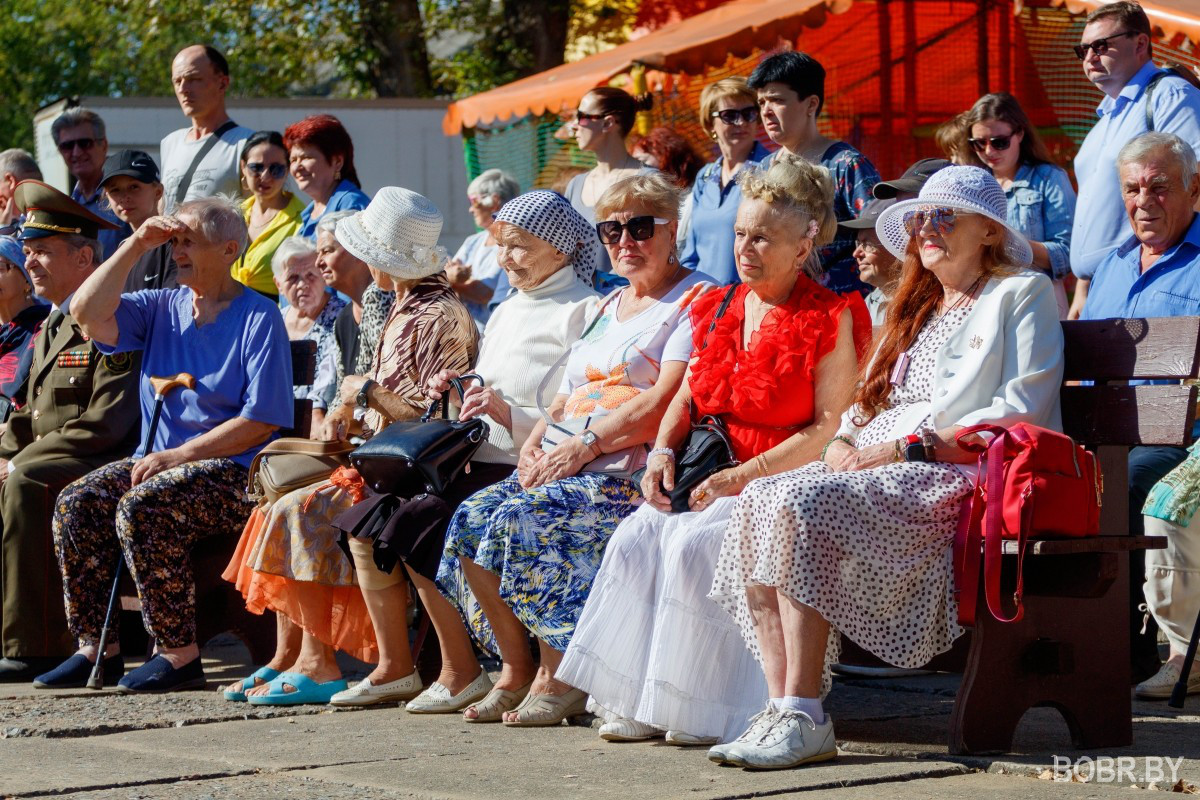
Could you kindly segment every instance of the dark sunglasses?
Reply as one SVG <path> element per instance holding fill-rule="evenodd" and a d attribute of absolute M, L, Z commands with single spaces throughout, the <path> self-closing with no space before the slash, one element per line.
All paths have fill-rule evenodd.
<path fill-rule="evenodd" d="M 634 241 L 644 241 L 653 238 L 655 225 L 665 225 L 670 221 L 648 215 L 631 218 L 625 223 L 614 221 L 605 221 L 596 224 L 597 233 L 601 243 L 608 245 L 617 244 L 626 230 Z"/>
<path fill-rule="evenodd" d="M 968 138 L 968 144 L 978 153 L 984 153 L 989 143 L 995 151 L 1003 151 L 1008 149 L 1011 143 L 1013 134 L 1005 136 L 999 136 L 987 138 Z"/>
<path fill-rule="evenodd" d="M 71 152 L 77 147 L 81 150 L 86 152 L 92 149 L 96 143 L 96 139 L 92 138 L 79 138 L 58 143 L 57 147 L 60 152 L 65 154 Z"/>
<path fill-rule="evenodd" d="M 590 114 L 576 110 L 571 121 L 572 124 L 585 124 L 594 120 L 603 120 L 608 114 Z"/>
<path fill-rule="evenodd" d="M 911 211 L 903 215 L 902 220 L 906 231 L 911 238 L 915 238 L 924 227 L 928 223 L 938 235 L 943 236 L 950 233 L 954 230 L 957 216 L 970 213 L 946 207 L 937 207 Z"/>
<path fill-rule="evenodd" d="M 281 179 L 286 173 L 288 167 L 284 164 L 276 162 L 268 165 L 260 162 L 248 162 L 244 165 L 250 173 L 257 177 L 261 176 L 265 170 L 270 177 L 276 179 Z"/>
<path fill-rule="evenodd" d="M 1124 32 L 1097 39 L 1091 42 L 1073 46 L 1073 49 L 1079 60 L 1085 60 L 1089 49 L 1090 49 L 1097 55 L 1104 55 L 1107 51 L 1111 40 L 1124 36 L 1137 35 L 1135 31 Z"/>
<path fill-rule="evenodd" d="M 734 125 L 749 124 L 757 122 L 759 118 L 759 108 L 753 105 L 738 109 L 731 109 L 719 111 L 713 111 L 710 116 L 719 118 L 725 123 L 729 125 Z"/>

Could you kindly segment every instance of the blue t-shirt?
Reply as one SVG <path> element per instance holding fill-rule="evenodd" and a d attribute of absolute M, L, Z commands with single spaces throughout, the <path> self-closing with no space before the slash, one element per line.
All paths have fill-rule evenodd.
<path fill-rule="evenodd" d="M 1141 269 L 1139 241 L 1132 235 L 1119 247 L 1112 250 L 1100 264 L 1093 276 L 1087 299 L 1081 314 L 1081 319 L 1173 317 L 1200 315 L 1200 214 L 1193 214 L 1192 222 L 1182 240 L 1169 249 L 1143 273 Z"/>
<path fill-rule="evenodd" d="M 171 450 L 235 417 L 239 417 L 285 428 L 293 425 L 293 397 L 290 347 L 282 316 L 273 302 L 247 288 L 211 322 L 198 328 L 193 321 L 193 296 L 190 287 L 167 290 L 148 290 L 123 295 L 116 316 L 120 340 L 115 347 L 96 342 L 97 348 L 105 354 L 143 350 L 140 395 L 143 444 L 134 455 L 141 458 L 154 404 L 154 393 L 149 381 L 150 376 L 168 376 L 187 371 L 196 378 L 196 389 L 176 389 L 166 396 L 152 451 Z M 246 468 L 265 442 L 229 458 Z"/>
<path fill-rule="evenodd" d="M 321 216 L 313 219 L 312 215 L 316 204 L 311 202 L 301 211 L 301 226 L 297 235 L 312 239 L 316 238 L 316 226 L 324 215 L 333 212 L 347 210 L 364 210 L 371 200 L 362 190 L 346 179 L 342 179 L 330 197 Z"/>

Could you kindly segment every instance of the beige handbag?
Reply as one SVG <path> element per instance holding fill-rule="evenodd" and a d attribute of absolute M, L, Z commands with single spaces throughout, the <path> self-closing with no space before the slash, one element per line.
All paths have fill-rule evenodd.
<path fill-rule="evenodd" d="M 355 449 L 355 445 L 342 441 L 316 441 L 299 438 L 281 438 L 270 443 L 256 455 L 249 468 L 247 492 L 252 500 L 273 502 L 292 491 L 327 480 L 338 467 L 349 466 L 348 454 Z"/>

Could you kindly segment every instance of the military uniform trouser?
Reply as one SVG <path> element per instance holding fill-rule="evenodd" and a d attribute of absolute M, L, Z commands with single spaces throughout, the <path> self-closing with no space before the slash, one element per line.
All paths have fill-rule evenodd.
<path fill-rule="evenodd" d="M 53 546 L 51 526 L 56 498 L 65 486 L 96 468 L 96 462 L 62 458 L 29 463 L 17 467 L 8 475 L 0 492 L 0 523 L 4 537 L 0 551 L 0 593 L 3 603 L 0 619 L 3 655 L 7 657 L 65 657 L 74 651 L 65 616 L 61 577 Z"/>

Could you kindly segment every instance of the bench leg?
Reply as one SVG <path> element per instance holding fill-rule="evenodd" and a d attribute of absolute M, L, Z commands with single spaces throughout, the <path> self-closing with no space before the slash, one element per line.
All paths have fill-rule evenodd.
<path fill-rule="evenodd" d="M 989 615 L 981 589 L 978 618 L 964 676 L 956 700 L 950 728 L 950 753 L 1008 752 L 1021 717 L 1030 707 L 1049 706 L 1058 709 L 1066 720 L 1074 747 L 1088 749 L 1126 746 L 1132 743 L 1132 724 L 1127 627 L 1128 553 L 1120 552 L 1076 562 L 1081 570 L 1092 570 L 1102 593 L 1095 597 L 1058 597 L 1029 593 L 1025 599 L 1025 617 L 1020 623 L 1002 624 Z"/>

